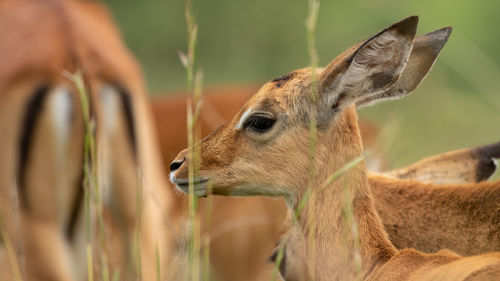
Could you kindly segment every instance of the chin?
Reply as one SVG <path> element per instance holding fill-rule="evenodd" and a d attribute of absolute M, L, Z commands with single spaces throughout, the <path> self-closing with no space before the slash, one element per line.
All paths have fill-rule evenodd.
<path fill-rule="evenodd" d="M 194 193 L 194 195 L 198 197 L 206 197 L 207 195 L 207 191 L 206 184 L 194 184 L 194 189 L 193 187 Z M 189 184 L 175 184 L 176 187 L 181 191 L 187 194 L 189 194 Z"/>
<path fill-rule="evenodd" d="M 193 185 L 194 195 L 198 197 L 206 197 L 207 195 L 207 185 L 208 179 L 201 179 L 193 181 Z M 187 194 L 189 194 L 189 180 L 185 179 L 179 179 L 174 177 L 173 171 L 170 175 L 170 181 L 175 185 L 177 189 Z"/>

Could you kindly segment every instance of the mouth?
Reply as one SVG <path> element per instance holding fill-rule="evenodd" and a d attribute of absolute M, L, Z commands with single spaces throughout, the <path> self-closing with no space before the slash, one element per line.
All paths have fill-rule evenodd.
<path fill-rule="evenodd" d="M 208 179 L 206 179 L 200 178 L 202 179 L 196 179 L 191 183 L 193 183 L 193 187 L 194 195 L 200 197 L 206 197 L 207 195 L 207 185 Z M 189 180 L 187 179 L 179 179 L 172 176 L 170 179 L 172 183 L 174 183 L 177 188 L 181 191 L 187 194 L 189 193 Z"/>

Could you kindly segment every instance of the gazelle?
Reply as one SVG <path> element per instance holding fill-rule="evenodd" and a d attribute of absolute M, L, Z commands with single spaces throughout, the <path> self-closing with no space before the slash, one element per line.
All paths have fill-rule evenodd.
<path fill-rule="evenodd" d="M 284 202 L 263 197 L 252 197 L 230 198 L 217 196 L 212 198 L 211 229 L 206 229 L 205 236 L 229 224 L 235 225 L 215 237 L 211 244 L 211 262 L 218 280 L 269 280 L 272 273 L 271 266 L 265 262 L 282 228 L 282 222 L 286 219 Z M 500 143 L 449 152 L 426 158 L 412 165 L 384 174 L 403 179 L 414 179 L 419 181 L 444 184 L 459 183 L 472 183 L 488 179 L 495 172 L 494 158 L 500 158 Z M 478 235 L 478 232 L 464 231 L 462 236 L 443 240 L 440 235 L 426 231 L 400 232 L 396 231 L 393 215 L 391 224 L 385 222 L 383 217 L 384 228 L 389 231 L 389 237 L 400 248 L 412 246 L 422 251 L 431 252 L 447 247 L 464 255 L 469 255 L 500 250 L 500 243 L 487 245 L 490 241 L 487 234 Z M 186 124 L 179 125 L 178 117 L 186 115 L 186 93 L 182 95 L 176 94 L 152 101 L 152 110 L 158 125 L 158 134 L 164 163 L 170 163 L 173 159 L 172 153 L 180 150 L 187 144 L 186 135 Z M 209 129 L 220 125 L 238 110 L 253 87 L 227 86 L 210 88 L 204 91 L 204 106 L 210 110 L 201 111 L 201 126 L 202 136 L 208 135 Z M 286 274 L 289 279 L 294 274 L 290 270 L 299 271 L 300 249 L 303 238 L 297 236 L 300 231 L 289 238 L 281 239 L 287 242 L 286 253 Z M 414 218 L 415 228 L 423 225 L 433 227 L 432 220 L 425 219 L 429 210 L 420 207 L 412 198 L 403 197 L 401 204 L 411 206 L 412 210 L 421 215 Z M 368 182 L 380 188 L 375 195 L 375 202 L 380 198 L 385 201 L 392 191 L 380 185 L 387 178 L 373 173 L 368 173 Z M 391 204 L 376 204 L 376 207 L 390 214 Z M 186 212 L 181 200 L 177 200 L 179 216 Z M 411 190 L 415 185 L 409 181 L 399 183 Z M 360 130 L 372 134 L 371 126 L 364 125 Z M 397 222 L 404 226 L 413 225 L 402 218 Z M 200 213 L 204 215 L 204 200 L 200 199 Z M 447 228 L 447 220 L 443 220 L 438 228 Z M 366 133 L 361 135 L 365 144 Z M 435 241 L 441 241 L 442 245 L 436 245 Z M 295 255 L 288 254 L 293 248 Z M 368 141 L 373 140 L 377 136 L 371 136 Z M 285 236 L 292 235 L 293 231 Z M 469 243 L 462 242 L 468 239 Z"/>
<path fill-rule="evenodd" d="M 267 276 L 273 272 L 265 261 L 282 229 L 282 222 L 286 219 L 284 202 L 263 197 L 224 198 L 219 196 L 212 198 L 211 227 L 204 235 L 220 229 L 228 229 L 211 240 L 211 263 L 218 278 L 224 280 L 269 280 Z M 472 183 L 484 180 L 490 177 L 495 170 L 494 158 L 500 158 L 500 143 L 490 145 L 453 151 L 426 158 L 407 167 L 385 173 L 386 176 L 443 184 Z M 432 252 L 446 247 L 465 255 L 469 255 L 500 250 L 500 243 L 491 243 L 486 232 L 479 236 L 477 232 L 466 231 L 459 237 L 450 237 L 446 240 L 428 231 L 398 232 L 392 216 L 392 224 L 385 223 L 383 216 L 382 221 L 391 241 L 401 248 L 413 247 L 426 252 Z M 186 116 L 186 93 L 169 93 L 166 97 L 153 99 L 151 103 L 154 117 L 158 125 L 158 137 L 165 166 L 172 162 L 177 152 L 187 145 L 186 123 L 179 122 L 179 116 Z M 202 137 L 208 135 L 210 131 L 221 125 L 233 115 L 256 90 L 253 86 L 233 86 L 212 87 L 204 90 L 203 107 L 200 115 Z M 413 211 L 422 215 L 414 219 L 415 228 L 422 225 L 432 227 L 432 222 L 424 218 L 429 211 L 421 207 L 409 198 L 401 198 L 409 200 L 400 203 L 412 206 Z M 363 143 L 369 147 L 377 137 L 374 125 L 364 122 L 360 126 Z M 368 173 L 368 182 L 379 187 L 386 178 L 373 173 Z M 375 202 L 379 197 L 385 202 L 391 191 L 382 187 L 375 194 Z M 185 213 L 184 200 L 178 199 L 176 208 L 180 217 Z M 389 215 L 392 204 L 375 204 Z M 399 182 L 410 189 L 415 186 L 410 182 Z M 412 225 L 402 217 L 397 224 Z M 204 200 L 200 199 L 200 212 L 204 214 Z M 287 263 L 293 262 L 297 257 L 288 255 Z M 440 224 L 439 228 L 446 228 L 448 224 Z M 436 245 L 436 241 L 440 241 L 441 245 Z M 235 227 L 226 228 L 227 224 Z M 464 244 L 462 240 L 471 241 Z M 295 266 L 287 266 L 288 270 Z M 398 215 L 398 209 L 393 212 Z M 292 246 L 286 246 L 289 251 Z"/>
<path fill-rule="evenodd" d="M 98 180 L 102 189 L 104 232 L 108 238 L 105 250 L 98 241 L 94 241 L 94 248 L 108 253 L 109 272 L 122 280 L 154 280 L 156 273 L 156 260 L 167 264 L 173 245 L 165 224 L 165 217 L 173 200 L 165 194 L 166 183 L 158 157 L 156 138 L 152 126 L 143 80 L 138 65 L 123 43 L 106 10 L 97 4 L 67 0 L 40 1 L 36 0 L 7 0 L 0 3 L 0 110 L 0 205 L 2 238 L 9 237 L 24 280 L 86 280 L 89 266 L 87 254 L 93 254 L 95 274 L 102 269 L 98 252 L 92 253 L 86 252 L 86 228 L 90 228 L 92 238 L 98 232 L 97 221 L 91 217 L 86 225 L 83 185 L 83 163 L 84 127 L 80 100 L 73 83 L 63 76 L 64 70 L 73 73 L 81 71 L 89 94 L 92 122 L 96 124 Z M 15 262 L 2 244 L 1 280 L 13 280 Z"/>
<path fill-rule="evenodd" d="M 430 56 L 418 51 L 419 41 L 414 42 L 418 18 L 413 16 L 394 24 L 368 40 L 349 49 L 335 59 L 324 69 L 301 69 L 267 83 L 248 101 L 233 119 L 201 141 L 201 160 L 199 176 L 195 181 L 195 195 L 207 196 L 206 183 L 211 181 L 213 194 L 232 196 L 249 196 L 260 195 L 285 197 L 289 208 L 295 211 L 308 190 L 310 164 L 308 123 L 316 119 L 318 132 L 314 166 L 313 186 L 321 186 L 329 176 L 350 161 L 361 155 L 363 150 L 359 134 L 355 105 L 362 106 L 381 100 L 399 98 L 413 90 L 427 72 L 437 55 Z M 352 280 L 361 276 L 365 280 L 497 280 L 500 275 L 500 252 L 465 258 L 446 250 L 435 254 L 426 254 L 410 249 L 398 251 L 390 242 L 375 209 L 371 190 L 367 180 L 365 167 L 362 163 L 349 170 L 322 190 L 316 190 L 317 196 L 312 197 L 314 209 L 309 205 L 300 212 L 298 223 L 307 241 L 312 237 L 315 243 L 307 243 L 305 253 L 315 258 L 306 260 L 309 274 L 316 280 Z M 171 165 L 171 180 L 180 189 L 186 192 L 188 187 L 187 154 L 183 150 Z M 429 42 L 430 53 L 438 53 L 452 29 L 446 28 L 423 37 L 423 42 Z M 342 210 L 345 205 L 352 206 L 354 219 L 346 231 L 342 226 L 346 220 Z M 317 75 L 317 103 L 310 98 L 312 71 Z M 310 228 L 309 220 L 313 218 L 317 223 Z M 358 269 L 358 257 L 361 264 Z"/>
<path fill-rule="evenodd" d="M 278 236 L 282 229 L 282 222 L 286 219 L 284 201 L 261 197 L 228 198 L 219 196 L 211 198 L 213 208 L 210 213 L 211 229 L 201 228 L 207 231 L 201 235 L 217 233 L 211 242 L 210 261 L 218 280 L 270 280 L 273 264 L 268 264 L 265 260 L 269 255 Z M 497 144 L 449 152 L 424 159 L 408 167 L 386 173 L 398 178 L 410 178 L 437 183 L 471 183 L 487 179 L 495 170 L 492 158 L 500 156 L 496 150 L 500 150 L 500 143 Z M 174 158 L 176 153 L 187 145 L 186 123 L 179 122 L 179 116 L 186 116 L 186 93 L 169 93 L 166 97 L 153 99 L 151 105 L 158 128 L 158 135 L 164 163 L 168 165 Z M 202 137 L 208 135 L 210 131 L 221 125 L 232 116 L 257 89 L 252 86 L 233 86 L 211 87 L 204 90 L 203 105 L 200 117 Z M 364 145 L 370 147 L 376 138 L 376 127 L 365 121 L 359 125 Z M 426 240 L 434 238 L 429 235 L 423 238 L 411 236 L 398 236 L 397 233 L 390 233 L 390 239 L 394 236 L 397 241 L 419 241 L 418 245 L 423 245 Z M 493 245 L 488 249 L 478 248 L 476 243 L 470 243 L 466 246 L 473 251 L 481 253 L 495 250 Z M 179 217 L 186 213 L 185 206 L 186 200 L 176 200 Z M 377 184 L 385 178 L 369 172 L 368 181 Z M 199 211 L 203 217 L 205 209 L 204 202 L 201 198 Z M 443 244 L 448 248 L 454 249 L 458 243 L 451 244 L 456 240 L 451 239 L 449 244 Z M 483 234 L 470 241 L 481 241 L 488 238 Z M 288 255 L 287 263 L 292 262 L 298 257 Z M 418 248 L 425 251 L 433 251 L 428 248 Z M 416 206 L 415 210 L 428 211 Z M 222 234 L 218 229 L 226 229 Z M 466 256 L 472 254 L 465 251 Z M 389 229 L 394 229 L 392 223 Z M 292 246 L 286 246 L 289 251 Z M 427 233 L 418 231 L 422 235 Z M 459 247 L 466 247 L 461 243 Z"/>
<path fill-rule="evenodd" d="M 238 280 L 242 281 L 267 280 L 272 273 L 273 265 L 267 262 L 267 258 L 280 234 L 282 229 L 282 223 L 286 216 L 286 207 L 284 201 L 262 197 L 229 198 L 223 197 L 212 197 L 210 204 L 211 208 L 209 212 L 210 220 L 209 227 L 205 227 L 206 205 L 204 199 L 198 200 L 202 226 L 202 236 L 211 236 L 210 251 L 210 263 L 212 267 L 212 271 L 218 280 Z M 151 106 L 158 130 L 159 142 L 165 167 L 169 165 L 180 150 L 186 147 L 187 139 L 186 123 L 179 120 L 186 116 L 186 93 L 176 92 L 161 98 L 152 99 Z M 202 137 L 207 135 L 231 117 L 259 87 L 252 85 L 226 85 L 203 89 L 203 105 L 199 118 Z M 369 147 L 376 139 L 377 127 L 368 121 L 360 124 L 362 130 L 364 143 Z M 173 196 L 179 198 L 175 202 L 174 212 L 181 220 L 187 215 L 187 200 L 178 196 L 173 187 L 169 191 Z"/>

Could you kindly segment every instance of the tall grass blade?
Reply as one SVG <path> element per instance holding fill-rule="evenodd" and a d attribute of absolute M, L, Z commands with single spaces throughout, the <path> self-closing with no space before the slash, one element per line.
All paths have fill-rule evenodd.
<path fill-rule="evenodd" d="M 316 48 L 316 31 L 317 21 L 320 3 L 319 0 L 308 0 L 308 13 L 306 23 L 309 58 L 309 62 L 311 69 L 311 81 L 310 96 L 312 103 L 314 106 L 309 115 L 310 117 L 309 131 L 310 145 L 310 161 L 309 182 L 308 191 L 311 190 L 308 197 L 308 225 L 309 229 L 316 229 L 316 208 L 315 200 L 316 196 L 315 181 L 316 168 L 315 164 L 317 140 L 317 112 L 318 91 L 317 70 L 319 59 Z M 307 242 L 308 248 L 308 255 L 309 265 L 308 269 L 310 278 L 314 281 L 315 271 L 316 243 L 314 235 L 310 235 Z"/>
<path fill-rule="evenodd" d="M 199 135 L 196 125 L 201 106 L 202 80 L 202 72 L 196 69 L 196 54 L 198 30 L 198 26 L 192 10 L 192 0 L 186 0 L 185 9 L 185 16 L 187 27 L 187 53 L 180 53 L 180 60 L 186 70 L 186 84 L 189 97 L 187 107 L 188 147 L 188 177 L 189 181 L 188 190 L 188 241 L 187 245 L 188 255 L 188 275 L 190 280 L 199 280 L 200 276 L 200 221 L 196 214 L 197 206 L 197 200 L 194 194 L 194 182 L 197 178 L 198 174 L 200 160 Z"/>
<path fill-rule="evenodd" d="M 80 102 L 85 130 L 84 141 L 84 160 L 83 167 L 84 171 L 83 184 L 85 200 L 85 213 L 86 243 L 88 271 L 88 280 L 92 281 L 94 273 L 94 251 L 96 251 L 99 257 L 100 267 L 103 281 L 109 281 L 109 271 L 108 265 L 107 242 L 103 214 L 103 207 L 99 182 L 98 178 L 97 141 L 95 132 L 96 128 L 95 120 L 91 119 L 90 108 L 90 96 L 86 89 L 82 71 L 74 73 L 64 72 L 63 75 L 73 83 L 76 89 Z M 93 213 L 95 213 L 97 221 L 97 239 L 99 243 L 96 249 L 93 244 L 93 223 L 94 225 Z M 92 205 L 95 209 L 92 213 Z"/>

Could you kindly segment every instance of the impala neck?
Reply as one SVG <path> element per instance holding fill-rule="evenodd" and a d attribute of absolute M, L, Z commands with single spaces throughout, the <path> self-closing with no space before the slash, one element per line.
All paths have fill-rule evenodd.
<path fill-rule="evenodd" d="M 312 194 L 308 205 L 302 210 L 298 221 L 304 231 L 309 272 L 309 276 L 313 276 L 313 268 L 315 280 L 354 280 L 367 275 L 393 255 L 396 250 L 389 241 L 374 207 L 371 191 L 368 185 L 364 162 L 352 168 L 324 189 Z M 362 146 L 357 123 L 357 117 L 354 107 L 345 110 L 339 117 L 332 134 L 318 137 L 318 148 L 316 156 L 317 162 L 313 187 L 320 187 L 328 177 L 344 165 L 362 153 Z M 297 203 L 302 199 L 307 189 L 307 187 L 299 192 Z M 321 142 L 321 138 L 328 140 L 327 144 Z M 306 183 L 304 187 L 311 186 Z"/>

